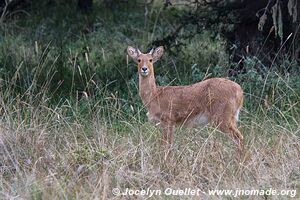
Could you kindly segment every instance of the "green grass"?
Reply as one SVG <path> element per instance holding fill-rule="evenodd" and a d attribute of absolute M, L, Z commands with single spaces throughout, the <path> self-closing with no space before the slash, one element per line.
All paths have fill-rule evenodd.
<path fill-rule="evenodd" d="M 245 71 L 231 78 L 240 84 L 245 92 L 245 101 L 239 126 L 245 138 L 245 148 L 240 163 L 236 161 L 236 157 L 234 145 L 230 138 L 209 126 L 195 129 L 176 129 L 175 144 L 167 158 L 161 146 L 161 133 L 159 128 L 147 122 L 144 108 L 138 95 L 136 65 L 127 59 L 126 52 L 127 45 L 137 46 L 145 52 L 153 40 L 167 35 L 177 21 L 173 14 L 181 10 L 163 10 L 159 4 L 149 10 L 148 17 L 144 15 L 144 4 L 120 4 L 117 11 L 112 12 L 104 8 L 100 1 L 96 1 L 94 11 L 88 15 L 78 13 L 72 5 L 55 1 L 58 5 L 36 9 L 34 3 L 25 15 L 21 14 L 15 15 L 1 25 L 0 49 L 0 75 L 1 79 L 0 102 L 1 111 L 0 120 L 0 199 L 123 199 L 112 194 L 112 188 L 127 189 L 144 189 L 189 188 L 202 190 L 202 199 L 233 199 L 233 197 L 208 196 L 208 189 L 290 189 L 297 190 L 296 198 L 300 198 L 300 150 L 300 96 L 298 63 L 287 60 L 277 59 L 271 71 L 254 57 L 246 58 Z M 180 85 L 194 83 L 208 77 L 226 77 L 229 69 L 235 63 L 229 63 L 224 38 L 207 30 L 189 40 L 182 40 L 185 44 L 180 51 L 173 49 L 165 54 L 162 60 L 155 65 L 157 84 L 162 85 Z M 239 199 L 291 199 L 287 196 L 252 197 L 246 196 Z M 156 196 L 151 199 L 183 199 L 179 196 Z M 189 30 L 185 27 L 180 34 Z"/>

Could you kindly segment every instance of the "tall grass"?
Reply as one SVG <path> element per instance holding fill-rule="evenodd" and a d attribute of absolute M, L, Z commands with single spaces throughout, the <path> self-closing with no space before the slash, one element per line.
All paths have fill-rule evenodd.
<path fill-rule="evenodd" d="M 119 188 L 122 192 L 127 188 L 133 189 L 196 188 L 203 192 L 201 198 L 208 199 L 218 199 L 222 197 L 208 196 L 208 190 L 213 189 L 289 189 L 295 189 L 299 191 L 299 159 L 300 153 L 299 130 L 299 118 L 295 116 L 292 120 L 276 122 L 274 118 L 265 111 L 263 118 L 247 108 L 243 110 L 240 126 L 245 138 L 245 149 L 240 163 L 236 161 L 234 145 L 230 138 L 210 127 L 204 127 L 192 130 L 176 129 L 175 144 L 167 158 L 160 146 L 161 134 L 159 128 L 147 123 L 139 114 L 132 115 L 130 119 L 121 111 L 117 99 L 113 100 L 109 96 L 100 100 L 88 98 L 82 99 L 78 102 L 62 101 L 59 105 L 53 106 L 47 100 L 38 104 L 29 97 L 23 100 L 17 96 L 9 102 L 2 102 L 0 146 L 1 151 L 0 192 L 1 198 L 6 199 L 14 198 L 23 199 L 102 199 L 118 198 L 111 193 L 113 188 Z M 281 199 L 290 197 L 274 196 L 268 197 L 253 197 L 257 199 Z M 155 196 L 154 199 L 165 199 L 167 196 Z M 181 199 L 181 197 L 172 196 L 171 199 Z M 82 105 L 86 106 L 82 112 Z"/>
<path fill-rule="evenodd" d="M 1 90 L 1 105 L 2 111 L 1 120 L 0 155 L 1 159 L 0 184 L 1 198 L 6 199 L 16 198 L 23 199 L 90 199 L 131 198 L 127 197 L 117 197 L 112 194 L 112 188 L 118 188 L 124 192 L 126 188 L 133 189 L 197 188 L 202 191 L 201 198 L 208 199 L 231 198 L 233 197 L 209 196 L 208 191 L 212 189 L 260 189 L 265 190 L 269 188 L 299 190 L 299 158 L 300 154 L 299 125 L 299 108 L 298 101 L 293 99 L 299 95 L 289 84 L 288 79 L 278 76 L 276 81 L 281 87 L 273 87 L 273 100 L 245 91 L 246 106 L 242 112 L 240 124 L 241 131 L 245 137 L 245 149 L 240 162 L 236 161 L 234 145 L 230 138 L 210 127 L 206 127 L 190 130 L 177 128 L 176 133 L 175 144 L 167 158 L 160 144 L 161 134 L 159 128 L 146 122 L 144 108 L 138 103 L 119 97 L 117 93 L 111 93 L 105 85 L 94 83 L 99 92 L 96 96 L 86 94 L 69 98 L 63 98 L 59 101 L 53 101 L 54 96 L 49 95 L 49 79 L 44 82 L 43 87 L 37 87 L 35 77 L 39 76 L 40 70 L 35 70 L 26 90 L 22 93 L 16 94 L 14 89 L 19 79 L 3 80 L 11 85 Z M 253 197 L 255 198 L 266 199 L 289 199 L 289 196 Z M 168 196 L 155 196 L 154 199 L 164 199 Z M 17 77 L 21 70 L 16 70 L 13 77 Z M 170 199 L 182 199 L 177 196 L 169 196 Z M 137 89 L 136 83 L 132 82 L 133 86 Z M 37 65 L 42 69 L 47 66 Z M 268 82 L 267 78 L 262 82 Z"/>

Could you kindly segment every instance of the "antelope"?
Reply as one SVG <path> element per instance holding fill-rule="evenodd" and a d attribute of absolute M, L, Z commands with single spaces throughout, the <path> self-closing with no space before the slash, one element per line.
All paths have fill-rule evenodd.
<path fill-rule="evenodd" d="M 211 78 L 191 85 L 183 86 L 157 86 L 155 80 L 153 64 L 162 57 L 164 50 L 162 46 L 152 50 L 148 53 L 144 54 L 138 49 L 128 46 L 127 51 L 128 55 L 137 63 L 139 76 L 139 94 L 145 107 L 148 111 L 147 115 L 149 121 L 160 125 L 163 133 L 162 143 L 173 145 L 174 135 L 174 126 L 180 126 L 193 127 L 200 125 L 210 124 L 218 129 L 222 132 L 229 134 L 234 140 L 240 153 L 242 149 L 243 141 L 243 136 L 237 128 L 237 123 L 243 102 L 243 91 L 240 85 L 234 82 L 224 78 Z"/>

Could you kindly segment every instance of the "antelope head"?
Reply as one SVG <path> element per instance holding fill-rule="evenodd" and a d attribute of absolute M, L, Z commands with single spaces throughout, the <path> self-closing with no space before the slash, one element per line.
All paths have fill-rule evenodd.
<path fill-rule="evenodd" d="M 162 46 L 159 47 L 155 49 L 153 49 L 148 53 L 144 54 L 138 49 L 128 46 L 127 50 L 128 54 L 138 65 L 138 70 L 139 74 L 143 77 L 146 77 L 151 74 L 154 75 L 153 63 L 154 63 L 158 60 L 159 60 L 162 55 L 164 50 Z"/>

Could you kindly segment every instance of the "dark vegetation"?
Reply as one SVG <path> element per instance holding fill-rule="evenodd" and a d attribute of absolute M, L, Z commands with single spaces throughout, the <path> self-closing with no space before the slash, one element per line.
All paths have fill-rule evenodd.
<path fill-rule="evenodd" d="M 6 6 L 5 1 L 0 2 L 2 8 L 1 31 L 2 36 L 1 43 L 1 76 L 4 81 L 2 86 L 7 87 L 12 77 L 16 76 L 14 87 L 15 94 L 21 94 L 30 89 L 33 94 L 38 93 L 41 88 L 46 89 L 53 99 L 80 96 L 84 93 L 94 97 L 99 91 L 99 87 L 106 87 L 110 93 L 116 91 L 124 98 L 136 101 L 136 85 L 131 85 L 136 82 L 135 68 L 126 64 L 125 48 L 127 44 L 139 46 L 144 50 L 149 50 L 152 46 L 164 45 L 169 53 L 157 68 L 158 82 L 164 84 L 186 84 L 203 79 L 206 72 L 210 72 L 214 76 L 228 76 L 247 86 L 246 92 L 257 92 L 262 94 L 261 98 L 266 96 L 268 91 L 278 87 L 277 82 L 279 77 L 284 78 L 288 77 L 293 87 L 299 89 L 300 82 L 296 80 L 299 73 L 299 14 L 297 15 L 298 4 L 293 1 L 239 1 L 183 1 L 174 2 L 170 1 L 160 3 L 153 1 L 127 1 L 123 0 L 113 1 L 108 0 L 98 1 L 85 0 L 69 1 L 50 0 L 46 1 L 13 1 Z M 220 45 L 212 50 L 205 48 L 212 44 Z M 29 87 L 34 80 L 36 85 L 35 89 Z M 264 93 L 257 86 L 265 87 Z M 34 71 L 40 72 L 33 76 Z"/>

